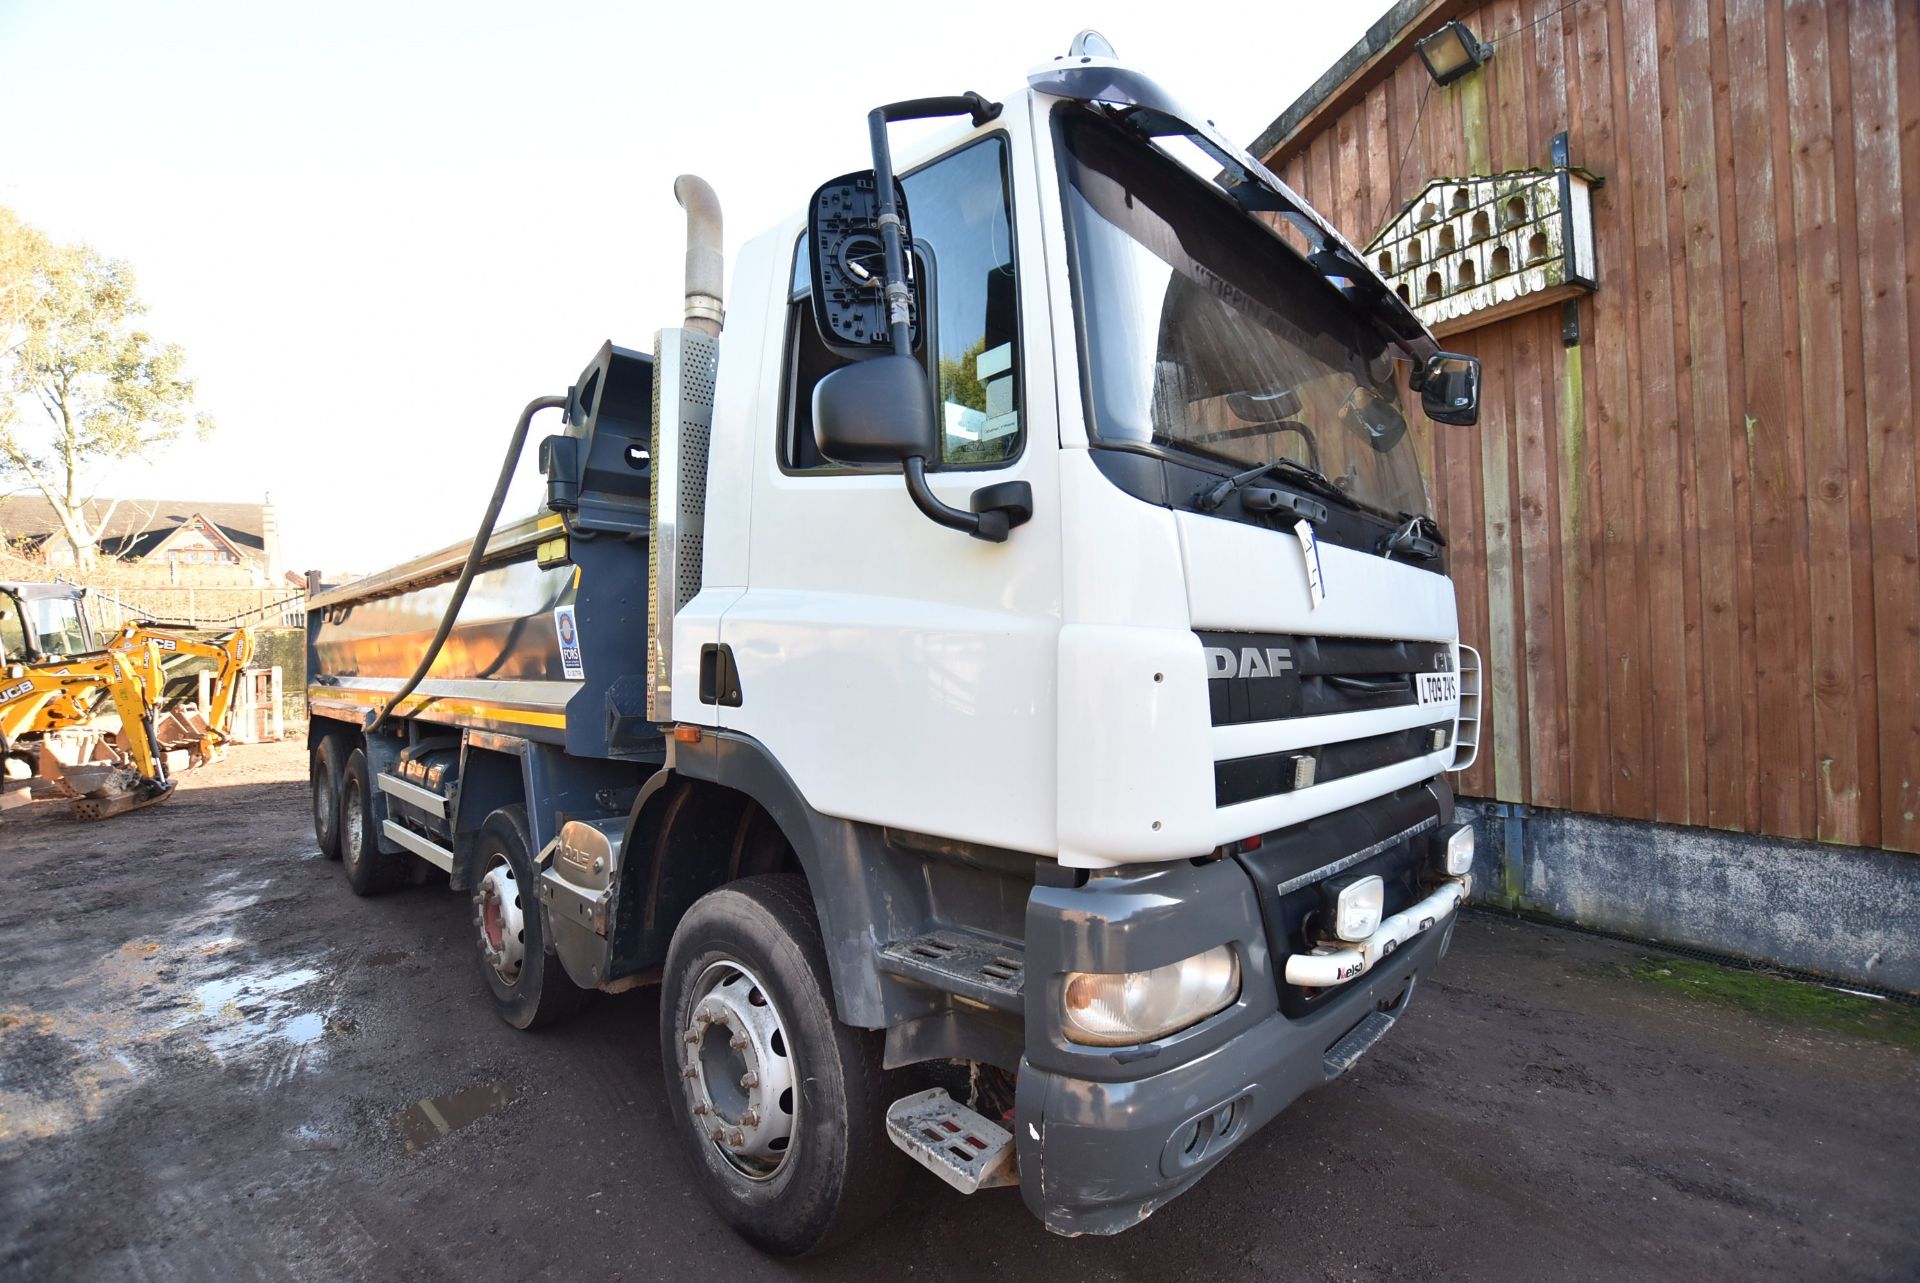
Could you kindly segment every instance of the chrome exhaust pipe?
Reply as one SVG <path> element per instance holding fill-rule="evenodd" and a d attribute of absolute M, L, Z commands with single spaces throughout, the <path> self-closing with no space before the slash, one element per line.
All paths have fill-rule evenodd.
<path fill-rule="evenodd" d="M 687 213 L 687 243 L 685 263 L 685 327 L 718 338 L 724 322 L 723 293 L 724 263 L 721 208 L 712 186 L 698 176 L 687 174 L 678 177 L 674 184 L 675 197 Z"/>

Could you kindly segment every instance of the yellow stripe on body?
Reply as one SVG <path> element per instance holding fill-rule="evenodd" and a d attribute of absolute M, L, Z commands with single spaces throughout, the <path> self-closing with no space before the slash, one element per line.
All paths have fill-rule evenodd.
<path fill-rule="evenodd" d="M 558 729 L 565 729 L 565 715 L 467 702 L 446 697 L 413 695 L 404 700 L 394 711 L 395 716 L 419 716 L 430 708 L 435 712 Z M 390 696 L 386 693 L 330 687 L 308 687 L 309 702 L 333 700 L 381 707 Z"/>

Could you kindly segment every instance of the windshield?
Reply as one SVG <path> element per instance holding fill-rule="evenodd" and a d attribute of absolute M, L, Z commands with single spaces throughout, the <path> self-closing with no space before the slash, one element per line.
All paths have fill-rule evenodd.
<path fill-rule="evenodd" d="M 39 649 L 47 655 L 69 657 L 85 652 L 88 647 L 77 601 L 69 598 L 28 598 L 23 603 L 37 638 Z"/>
<path fill-rule="evenodd" d="M 1206 457 L 1233 471 L 1288 459 L 1324 473 L 1352 502 L 1390 514 L 1426 514 L 1428 502 L 1394 380 L 1398 347 L 1276 236 L 1190 172 L 1089 111 L 1064 108 L 1059 114 L 1066 159 L 1066 204 L 1084 338 L 1093 434 L 1100 444 L 1156 445 Z"/>

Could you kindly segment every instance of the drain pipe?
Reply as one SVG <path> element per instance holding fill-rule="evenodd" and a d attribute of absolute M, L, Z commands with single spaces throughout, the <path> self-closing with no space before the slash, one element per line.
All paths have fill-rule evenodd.
<path fill-rule="evenodd" d="M 717 196 L 708 182 L 694 175 L 679 175 L 674 184 L 675 197 L 687 212 L 687 244 L 685 262 L 685 322 L 688 328 L 717 339 L 724 321 L 723 302 L 724 258 L 722 244 L 722 214 Z"/>

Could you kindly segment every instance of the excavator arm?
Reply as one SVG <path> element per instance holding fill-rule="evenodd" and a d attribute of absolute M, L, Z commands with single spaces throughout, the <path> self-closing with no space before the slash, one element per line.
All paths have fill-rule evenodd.
<path fill-rule="evenodd" d="M 209 660 L 216 666 L 212 689 L 204 715 L 206 727 L 198 747 L 202 758 L 211 757 L 218 746 L 228 741 L 234 701 L 243 671 L 253 658 L 255 637 L 250 629 L 239 629 L 211 643 L 190 638 L 172 626 L 149 622 L 127 623 L 108 644 L 108 651 L 125 655 L 134 662 L 145 685 L 148 701 L 157 707 L 162 699 L 166 683 L 165 663 L 178 655 Z"/>
<path fill-rule="evenodd" d="M 72 805 L 81 819 L 101 819 L 166 800 L 173 790 L 155 732 L 154 711 L 140 667 L 126 654 L 108 651 L 77 658 L 34 664 L 13 664 L 0 671 L 0 752 L 23 753 L 50 733 L 80 728 L 98 717 L 104 704 L 110 704 L 120 720 L 117 761 L 43 766 L 44 773 L 56 773 L 77 796 Z M 156 668 L 160 662 L 156 653 L 149 660 Z"/>

